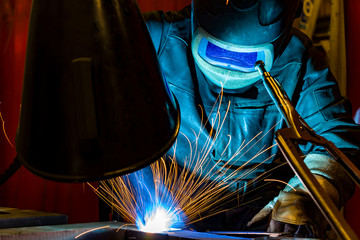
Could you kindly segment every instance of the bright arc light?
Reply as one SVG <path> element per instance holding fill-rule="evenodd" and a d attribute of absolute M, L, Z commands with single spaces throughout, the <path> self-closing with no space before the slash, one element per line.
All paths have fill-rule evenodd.
<path fill-rule="evenodd" d="M 154 209 L 149 215 L 145 216 L 144 220 L 145 224 L 141 221 L 137 221 L 138 229 L 144 232 L 153 233 L 158 233 L 163 232 L 170 231 L 171 226 L 173 225 L 176 218 L 175 214 L 164 208 L 160 206 Z"/>

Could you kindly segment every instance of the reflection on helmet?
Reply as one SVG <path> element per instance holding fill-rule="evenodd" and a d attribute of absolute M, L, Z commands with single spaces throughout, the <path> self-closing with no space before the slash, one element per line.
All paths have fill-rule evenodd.
<path fill-rule="evenodd" d="M 300 0 L 193 0 L 193 6 L 194 30 L 192 42 L 192 53 L 197 64 L 207 78 L 216 85 L 228 89 L 236 89 L 248 86 L 260 79 L 260 75 L 254 69 L 253 64 L 258 60 L 264 60 L 267 71 L 270 71 L 273 61 L 280 52 L 285 41 L 287 34 L 291 27 L 293 21 L 300 13 Z"/>

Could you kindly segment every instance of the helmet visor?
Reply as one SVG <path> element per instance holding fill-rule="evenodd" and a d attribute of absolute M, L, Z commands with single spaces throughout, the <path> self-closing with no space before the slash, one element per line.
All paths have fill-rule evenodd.
<path fill-rule="evenodd" d="M 232 44 L 225 44 L 221 42 L 214 39 L 209 39 L 209 37 L 205 35 L 205 36 L 201 38 L 198 48 L 198 53 L 201 58 L 207 62 L 215 66 L 221 67 L 226 69 L 235 70 L 243 72 L 256 72 L 255 63 L 261 59 L 265 64 L 272 65 L 273 57 L 273 47 L 272 43 L 255 46 L 236 46 Z"/>

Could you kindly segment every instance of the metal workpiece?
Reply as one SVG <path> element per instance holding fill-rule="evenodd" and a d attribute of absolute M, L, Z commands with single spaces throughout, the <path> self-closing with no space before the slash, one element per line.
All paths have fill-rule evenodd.
<path fill-rule="evenodd" d="M 53 225 L 68 224 L 68 216 L 61 214 L 45 212 L 41 211 L 31 210 L 24 210 L 16 208 L 0 207 L 0 229 L 13 228 L 49 225 Z M 2 239 L 1 236 L 0 234 L 0 239 Z"/>
<path fill-rule="evenodd" d="M 272 239 L 274 240 L 279 239 L 286 240 L 284 239 L 294 240 L 298 239 L 307 240 L 312 240 L 309 238 L 299 238 L 289 237 L 283 233 L 248 232 L 216 232 L 199 232 L 187 230 L 180 230 L 161 233 L 148 233 L 139 231 L 135 226 L 120 222 L 94 222 L 92 223 L 71 224 L 48 226 L 26 227 L 20 228 L 0 229 L 0 239 L 3 240 L 81 240 L 97 240 L 101 239 L 114 240 L 194 240 L 222 240 L 251 239 L 258 240 Z"/>
<path fill-rule="evenodd" d="M 281 84 L 266 71 L 262 61 L 256 62 L 256 69 L 260 72 L 265 86 L 269 94 L 275 103 L 279 111 L 282 115 L 288 127 L 277 131 L 275 139 L 278 145 L 280 150 L 290 166 L 295 173 L 302 182 L 311 197 L 329 223 L 338 235 L 340 239 L 358 239 L 358 238 L 335 205 L 321 186 L 304 162 L 303 155 L 299 147 L 299 144 L 311 143 L 315 145 L 322 146 L 335 160 L 341 164 L 352 179 L 360 186 L 360 173 L 356 166 L 330 141 L 316 134 L 294 108 L 291 102 Z"/>

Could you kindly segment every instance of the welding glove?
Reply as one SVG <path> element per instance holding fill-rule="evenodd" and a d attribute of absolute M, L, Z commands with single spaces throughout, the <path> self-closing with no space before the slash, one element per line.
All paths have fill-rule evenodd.
<path fill-rule="evenodd" d="M 257 214 L 253 218 L 248 224 L 249 228 L 257 223 L 271 216 L 267 231 L 270 232 L 286 232 L 293 233 L 295 237 L 324 237 L 328 224 L 310 197 L 299 179 L 295 176 L 290 180 L 288 184 L 280 194 L 271 201 Z M 354 184 L 347 174 L 339 164 L 329 156 L 320 154 L 310 154 L 303 160 L 333 202 L 340 208 L 351 196 L 354 191 Z"/>

